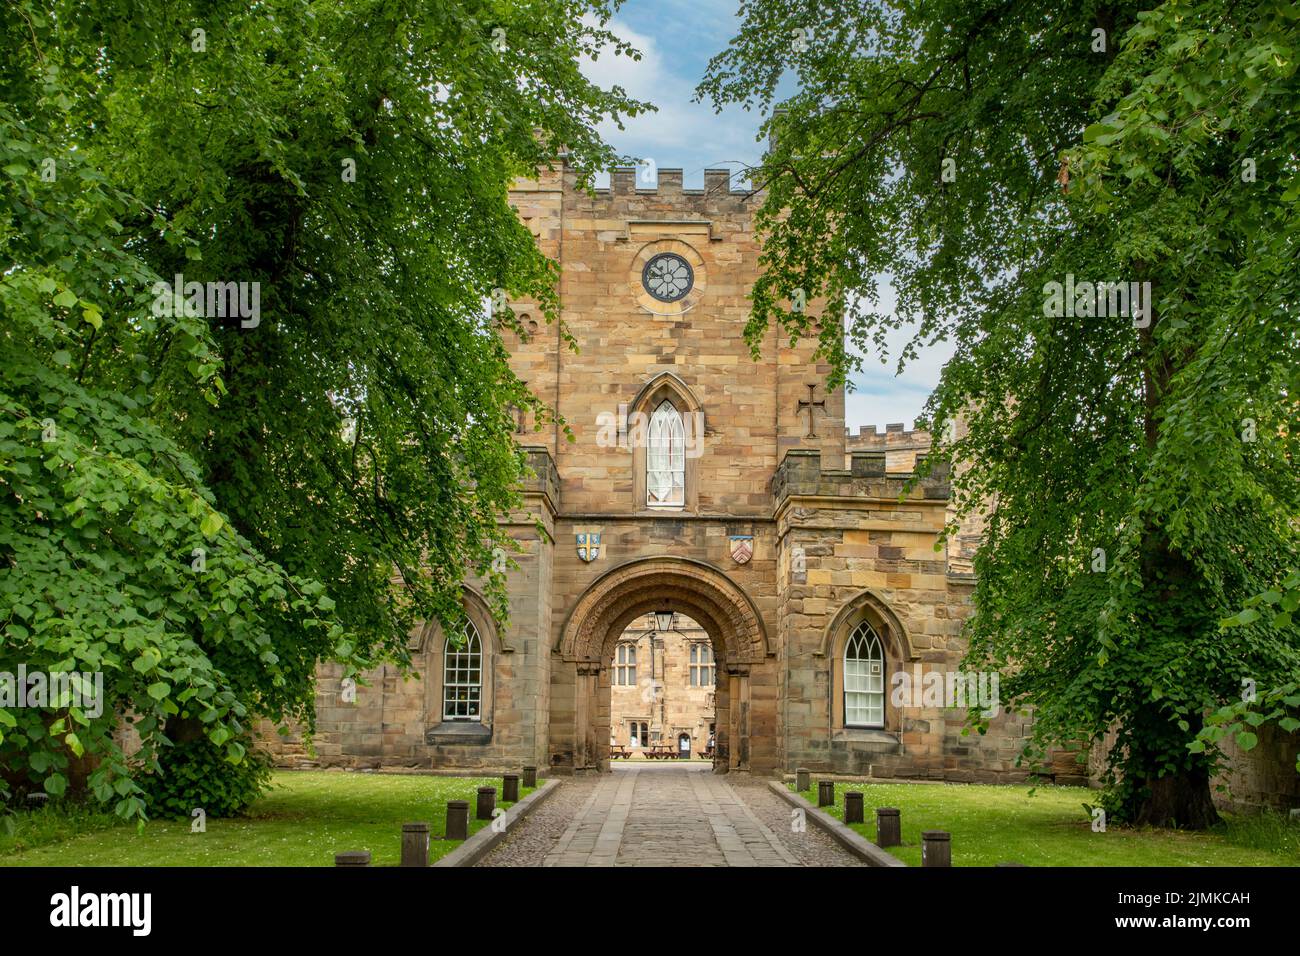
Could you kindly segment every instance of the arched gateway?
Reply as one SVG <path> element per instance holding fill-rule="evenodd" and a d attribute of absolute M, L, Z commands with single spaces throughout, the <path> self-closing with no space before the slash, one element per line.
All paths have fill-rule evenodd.
<path fill-rule="evenodd" d="M 616 641 L 633 620 L 652 611 L 674 611 L 695 620 L 710 636 L 718 669 L 716 708 L 718 723 L 714 761 L 716 770 L 772 770 L 778 759 L 775 665 L 762 618 L 747 594 L 715 566 L 687 558 L 653 557 L 630 561 L 605 573 L 588 587 L 569 612 L 552 653 L 551 763 L 554 768 L 578 771 L 609 769 L 611 666 Z M 755 693 L 755 686 L 768 687 L 773 693 Z"/>

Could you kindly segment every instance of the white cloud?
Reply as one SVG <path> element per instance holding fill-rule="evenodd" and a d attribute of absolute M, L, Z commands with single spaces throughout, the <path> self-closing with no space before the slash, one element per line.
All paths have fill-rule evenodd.
<path fill-rule="evenodd" d="M 863 371 L 852 377 L 856 390 L 846 394 L 846 425 L 856 431 L 860 425 L 875 425 L 882 430 L 885 424 L 901 422 L 910 429 L 939 380 L 943 367 L 955 350 L 949 341 L 918 349 L 917 356 L 909 361 L 902 373 L 896 373 L 898 356 L 915 334 L 916 326 L 910 325 L 889 332 L 886 336 L 887 359 L 882 363 L 879 353 L 873 352 L 864 356 Z M 888 276 L 880 276 L 879 281 L 881 312 L 893 312 L 896 304 L 895 292 Z"/>
<path fill-rule="evenodd" d="M 696 67 L 703 72 L 703 64 L 683 63 L 662 50 L 657 39 L 615 18 L 606 28 L 641 52 L 640 61 L 606 51 L 597 59 L 583 58 L 580 65 L 585 75 L 603 88 L 619 85 L 632 97 L 654 103 L 658 110 L 625 121 L 623 130 L 610 120 L 597 127 L 602 137 L 621 153 L 652 160 L 658 168 L 683 168 L 688 189 L 702 186 L 704 168 L 758 160 L 760 146 L 753 140 L 760 118 L 736 108 L 717 116 L 708 105 L 692 102 L 698 77 L 693 72 Z"/>

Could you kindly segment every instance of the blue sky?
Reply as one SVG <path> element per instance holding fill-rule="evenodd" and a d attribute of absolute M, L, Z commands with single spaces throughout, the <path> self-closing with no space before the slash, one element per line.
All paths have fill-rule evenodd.
<path fill-rule="evenodd" d="M 658 168 L 683 168 L 686 188 L 702 188 L 704 168 L 728 166 L 735 171 L 758 160 L 764 145 L 755 139 L 763 117 L 734 106 L 716 115 L 710 105 L 693 102 L 693 94 L 711 56 L 725 48 L 737 29 L 738 0 L 626 0 L 609 27 L 643 53 L 640 62 L 609 55 L 583 65 L 588 76 L 605 87 L 617 83 L 635 97 L 653 102 L 659 111 L 626 122 L 624 131 L 608 122 L 600 132 L 621 154 L 652 160 Z M 943 345 L 922 351 L 901 376 L 895 376 L 895 358 L 882 365 L 879 356 L 867 356 L 863 372 L 853 378 L 855 389 L 847 395 L 846 419 L 849 427 L 904 422 L 910 428 L 934 385 L 951 350 Z M 891 357 L 909 336 L 901 333 L 890 339 Z M 891 290 L 882 282 L 882 303 L 887 309 L 892 303 Z"/>

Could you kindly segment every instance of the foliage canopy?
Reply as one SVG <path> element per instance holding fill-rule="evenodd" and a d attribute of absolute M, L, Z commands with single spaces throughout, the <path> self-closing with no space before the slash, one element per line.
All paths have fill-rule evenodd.
<path fill-rule="evenodd" d="M 0 708 L 0 760 L 10 778 L 59 794 L 79 778 L 124 816 L 143 812 L 142 793 L 112 731 L 128 711 L 144 744 L 142 766 L 196 732 L 240 763 L 254 718 L 311 720 L 314 668 L 322 658 L 345 662 L 351 674 L 382 658 L 406 663 L 406 634 L 422 619 L 458 620 L 465 573 L 483 574 L 498 613 L 506 548 L 495 518 L 515 504 L 524 461 L 513 439 L 513 405 L 545 412 L 508 368 L 500 330 L 518 325 L 511 310 L 483 311 L 495 290 L 536 300 L 555 319 L 554 270 L 507 202 L 509 181 L 555 162 L 562 144 L 583 179 L 617 159 L 595 133 L 596 123 L 641 112 L 643 104 L 588 83 L 577 67 L 582 53 L 637 54 L 604 29 L 611 5 L 583 0 L 310 3 L 12 0 L 0 29 L 0 366 L 0 626 L 0 667 L 103 673 L 104 707 Z M 237 283 L 247 309 L 221 315 L 209 294 L 190 300 L 188 283 Z"/>
<path fill-rule="evenodd" d="M 1004 670 L 1003 693 L 1035 713 L 1033 759 L 1049 745 L 1117 733 L 1107 810 L 1123 821 L 1199 826 L 1214 822 L 1208 787 L 1212 753 L 1195 740 L 1207 709 L 1238 699 L 1247 677 L 1263 691 L 1283 687 L 1300 670 L 1300 630 L 1290 615 L 1258 617 L 1223 631 L 1218 624 L 1299 566 L 1297 442 L 1300 144 L 1300 14 L 1282 0 L 1056 4 L 1043 2 L 821 3 L 748 0 L 739 34 L 713 61 L 699 93 L 715 102 L 784 109 L 767 122 L 778 141 L 755 176 L 768 189 L 760 223 L 766 238 L 749 330 L 753 343 L 774 322 L 793 337 L 813 333 L 843 378 L 859 361 L 843 344 L 883 354 L 891 330 L 915 329 L 900 365 L 923 344 L 947 339 L 956 349 L 926 410 L 941 449 L 955 460 L 954 490 L 964 511 L 991 506 L 978 557 L 969 664 Z M 1068 281 L 1150 283 L 1154 307 L 1147 319 L 1084 307 L 1061 314 L 1048 303 L 1049 283 Z M 797 289 L 830 302 L 820 330 L 787 304 Z M 892 315 L 878 307 L 879 277 L 888 276 L 898 296 Z M 788 70 L 798 76 L 798 93 L 778 104 L 778 84 Z"/>

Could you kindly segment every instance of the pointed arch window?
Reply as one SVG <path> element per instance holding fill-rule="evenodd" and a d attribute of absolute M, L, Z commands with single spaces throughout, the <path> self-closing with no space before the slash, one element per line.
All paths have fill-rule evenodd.
<path fill-rule="evenodd" d="M 884 657 L 881 641 L 868 622 L 864 621 L 857 625 L 846 643 L 844 663 L 844 713 L 846 726 L 883 728 L 885 715 L 884 674 Z"/>
<path fill-rule="evenodd" d="M 669 400 L 663 400 L 651 415 L 647 437 L 647 505 L 651 507 L 682 507 L 685 502 L 685 430 L 681 414 Z"/>
<path fill-rule="evenodd" d="M 447 721 L 460 720 L 478 720 L 481 716 L 481 701 L 483 681 L 482 664 L 483 660 L 480 636 L 473 623 L 467 621 L 463 629 L 463 643 L 458 647 L 449 636 L 444 647 L 444 688 L 443 719 Z"/>

